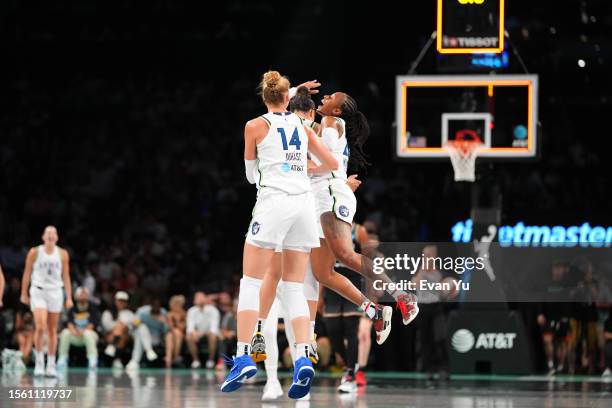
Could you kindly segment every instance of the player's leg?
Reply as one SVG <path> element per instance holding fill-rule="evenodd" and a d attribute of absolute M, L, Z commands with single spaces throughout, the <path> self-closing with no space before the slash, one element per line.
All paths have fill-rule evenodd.
<path fill-rule="evenodd" d="M 45 371 L 45 363 L 44 348 L 45 334 L 47 331 L 47 320 L 48 312 L 46 308 L 36 308 L 32 311 L 34 319 L 34 339 L 35 365 L 34 374 L 35 376 L 44 375 Z"/>
<path fill-rule="evenodd" d="M 321 214 L 321 223 L 327 243 L 329 247 L 337 259 L 349 268 L 370 280 L 380 280 L 388 284 L 394 282 L 384 273 L 375 273 L 372 259 L 362 254 L 355 252 L 352 240 L 352 232 L 350 224 L 338 218 L 332 211 Z M 408 324 L 414 320 L 418 313 L 418 307 L 416 301 L 416 297 L 401 290 L 393 290 L 387 289 L 387 291 L 396 301 L 402 315 L 404 324 Z"/>
<path fill-rule="evenodd" d="M 310 327 L 309 336 L 311 344 L 309 357 L 313 364 L 317 364 L 319 359 L 317 349 L 317 344 L 315 330 L 317 312 L 319 296 L 319 283 L 314 276 L 310 259 L 309 260 L 307 266 L 304 282 L 304 293 L 308 304 L 310 320 Z"/>
<path fill-rule="evenodd" d="M 363 386 L 367 385 L 366 373 L 371 347 L 371 338 L 372 320 L 365 318 L 361 318 L 359 323 L 358 336 L 358 364 L 359 368 L 356 374 L 356 382 L 357 386 Z"/>
<path fill-rule="evenodd" d="M 281 266 L 282 258 L 282 248 L 280 247 L 275 249 L 275 253 L 268 269 L 262 282 L 259 301 L 260 302 L 259 313 L 255 330 L 251 343 L 251 356 L 255 362 L 265 361 L 267 357 L 266 348 L 266 343 L 265 338 L 262 333 L 264 327 L 271 308 L 276 299 L 277 289 L 282 276 L 282 270 Z"/>
<path fill-rule="evenodd" d="M 360 317 L 358 316 L 348 315 L 350 316 L 343 316 L 342 321 L 344 337 L 346 340 L 346 356 L 345 360 L 346 364 L 346 370 L 338 390 L 339 392 L 348 393 L 354 392 L 357 388 L 355 374 L 357 369 L 358 353 L 358 330 Z"/>
<path fill-rule="evenodd" d="M 53 312 L 49 311 L 47 315 L 47 327 L 48 345 L 47 343 L 48 351 L 47 360 L 46 375 L 53 377 L 57 376 L 56 365 L 56 355 L 58 340 L 58 325 L 60 316 L 60 312 Z"/>
<path fill-rule="evenodd" d="M 273 302 L 266 319 L 266 323 L 262 328 L 262 334 L 265 339 L 267 357 L 264 362 L 266 374 L 266 383 L 263 391 L 262 400 L 265 401 L 275 400 L 282 396 L 283 392 L 277 375 L 278 368 L 279 356 L 277 336 L 278 330 L 278 319 L 279 313 L 280 301 L 277 297 Z"/>

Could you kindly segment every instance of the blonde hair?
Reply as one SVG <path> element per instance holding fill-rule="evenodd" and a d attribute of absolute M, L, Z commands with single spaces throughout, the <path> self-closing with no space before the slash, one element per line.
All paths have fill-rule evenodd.
<path fill-rule="evenodd" d="M 186 301 L 185 296 L 181 295 L 174 295 L 176 296 L 172 296 L 169 301 L 169 306 L 172 307 L 172 305 L 176 304 L 180 304 L 181 307 L 184 306 L 184 305 Z"/>
<path fill-rule="evenodd" d="M 265 104 L 274 105 L 281 105 L 285 100 L 285 94 L 288 93 L 290 87 L 290 83 L 288 79 L 277 71 L 269 71 L 264 73 L 259 86 L 261 96 Z"/>

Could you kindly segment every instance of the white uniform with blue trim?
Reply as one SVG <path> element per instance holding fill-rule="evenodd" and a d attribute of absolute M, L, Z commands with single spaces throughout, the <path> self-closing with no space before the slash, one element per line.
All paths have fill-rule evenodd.
<path fill-rule="evenodd" d="M 45 309 L 49 312 L 54 313 L 59 313 L 62 309 L 64 297 L 63 290 L 63 263 L 60 248 L 56 246 L 51 254 L 47 254 L 43 245 L 37 247 L 37 255 L 33 267 L 31 277 L 31 285 L 29 291 L 31 310 L 40 309 Z"/>
<path fill-rule="evenodd" d="M 319 235 L 320 238 L 324 238 L 323 230 L 320 224 L 320 215 L 326 212 L 333 212 L 337 218 L 351 225 L 356 211 L 357 202 L 354 193 L 346 183 L 347 179 L 347 169 L 350 152 L 346 138 L 345 121 L 340 118 L 333 118 L 339 123 L 341 130 L 338 141 L 331 153 L 338 161 L 340 165 L 338 170 L 319 174 L 313 174 L 311 177 L 311 182 L 316 205 Z M 320 164 L 320 162 L 316 157 L 312 157 L 316 164 Z"/>
<path fill-rule="evenodd" d="M 268 124 L 269 130 L 266 136 L 257 146 L 257 162 L 256 179 L 258 191 L 257 201 L 253 211 L 253 216 L 246 237 L 246 241 L 256 246 L 270 249 L 281 248 L 306 251 L 319 246 L 314 200 L 307 172 L 308 137 L 301 119 L 293 113 L 284 112 L 282 113 L 269 113 L 261 116 Z"/>

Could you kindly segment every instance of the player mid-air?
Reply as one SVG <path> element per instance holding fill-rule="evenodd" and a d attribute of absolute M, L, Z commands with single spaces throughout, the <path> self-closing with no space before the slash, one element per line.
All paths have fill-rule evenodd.
<path fill-rule="evenodd" d="M 72 296 L 72 289 L 69 271 L 69 256 L 67 251 L 57 246 L 58 236 L 57 229 L 53 226 L 47 226 L 42 236 L 43 245 L 30 249 L 27 255 L 21 289 L 21 302 L 30 306 L 34 317 L 35 332 L 34 339 L 35 366 L 34 375 L 56 377 L 56 355 L 58 335 L 58 324 L 62 307 L 69 309 L 73 307 Z M 47 361 L 45 370 L 44 339 L 47 334 Z M 64 289 L 66 296 L 64 305 Z"/>
<path fill-rule="evenodd" d="M 259 190 L 245 242 L 243 256 L 243 276 L 240 285 L 237 320 L 237 353 L 232 362 L 232 367 L 220 391 L 229 392 L 239 389 L 244 380 L 256 374 L 256 365 L 250 355 L 250 341 L 259 315 L 259 294 L 262 281 L 271 263 L 276 248 L 282 248 L 282 278 L 284 282 L 282 301 L 295 335 L 296 347 L 296 359 L 292 384 L 287 395 L 293 399 L 301 398 L 309 392 L 314 374 L 312 363 L 307 357 L 309 346 L 309 310 L 304 294 L 303 283 L 310 251 L 319 245 L 317 234 L 315 207 L 307 171 L 307 152 L 316 155 L 324 164 L 332 169 L 338 169 L 338 162 L 318 140 L 313 130 L 303 125 L 301 119 L 287 110 L 289 99 L 289 81 L 274 70 L 265 73 L 261 82 L 261 96 L 269 112 L 248 122 L 245 127 L 245 170 L 248 181 L 258 183 Z M 256 167 L 258 177 L 252 178 Z"/>

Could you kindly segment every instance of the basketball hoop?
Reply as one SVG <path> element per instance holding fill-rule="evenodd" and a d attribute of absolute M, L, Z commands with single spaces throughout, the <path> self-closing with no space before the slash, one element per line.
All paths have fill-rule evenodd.
<path fill-rule="evenodd" d="M 472 130 L 462 130 L 457 132 L 455 140 L 449 140 L 445 146 L 449 154 L 454 171 L 454 177 L 455 181 L 460 181 L 475 182 L 475 162 L 479 149 L 483 144 L 477 133 Z M 467 135 L 471 138 L 466 138 Z"/>

